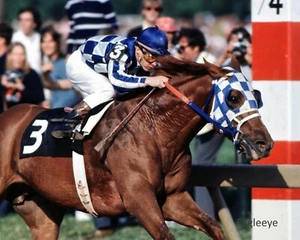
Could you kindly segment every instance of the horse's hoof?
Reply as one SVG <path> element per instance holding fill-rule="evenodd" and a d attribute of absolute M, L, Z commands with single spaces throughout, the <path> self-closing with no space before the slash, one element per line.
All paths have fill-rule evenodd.
<path fill-rule="evenodd" d="M 26 199 L 26 197 L 29 195 L 26 193 L 23 194 L 15 198 L 12 203 L 14 204 L 12 205 L 20 205 L 24 203 Z"/>
<path fill-rule="evenodd" d="M 85 240 L 100 239 L 104 239 L 106 237 L 113 235 L 113 233 L 114 233 L 112 229 L 107 229 L 103 230 L 96 230 L 92 236 L 85 238 Z"/>

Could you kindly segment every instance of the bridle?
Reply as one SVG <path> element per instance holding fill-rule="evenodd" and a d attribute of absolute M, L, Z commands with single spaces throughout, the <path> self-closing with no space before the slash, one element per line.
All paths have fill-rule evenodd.
<path fill-rule="evenodd" d="M 254 91 L 247 79 L 242 74 L 231 68 L 227 67 L 223 69 L 226 69 L 230 71 L 224 76 L 219 79 L 213 81 L 211 91 L 202 110 L 189 99 L 180 92 L 169 83 L 166 83 L 166 87 L 174 94 L 195 111 L 199 115 L 215 126 L 221 134 L 229 135 L 232 139 L 235 145 L 239 145 L 239 138 L 242 134 L 241 128 L 244 123 L 255 117 L 260 117 L 258 110 L 259 106 L 262 106 L 261 100 L 256 100 L 253 93 Z M 226 98 L 232 89 L 240 91 L 243 95 L 245 100 L 243 105 L 236 109 L 231 109 L 226 102 Z M 214 97 L 213 102 L 212 109 L 209 115 L 205 112 L 212 97 Z M 253 113 L 240 119 L 241 116 L 251 112 Z M 232 121 L 236 121 L 237 126 L 232 125 Z"/>
<path fill-rule="evenodd" d="M 220 125 L 229 129 L 236 134 L 232 135 L 234 144 L 238 142 L 239 135 L 244 133 L 241 132 L 241 128 L 243 124 L 251 119 L 256 117 L 260 117 L 258 110 L 259 106 L 262 106 L 261 99 L 255 99 L 254 95 L 254 91 L 251 85 L 248 80 L 244 77 L 242 73 L 238 72 L 231 68 L 227 67 L 223 68 L 231 71 L 224 76 L 213 82 L 214 95 L 214 99 L 210 117 L 217 123 L 216 127 L 219 128 Z M 243 94 L 244 100 L 244 104 L 240 107 L 235 109 L 231 109 L 228 105 L 226 100 L 231 90 L 235 89 L 239 91 Z M 249 113 L 251 114 L 239 119 L 239 117 Z M 237 124 L 236 128 L 232 123 L 234 120 Z"/>

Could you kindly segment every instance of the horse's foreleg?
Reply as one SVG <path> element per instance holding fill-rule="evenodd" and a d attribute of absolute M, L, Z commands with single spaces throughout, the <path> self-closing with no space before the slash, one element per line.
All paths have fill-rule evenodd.
<path fill-rule="evenodd" d="M 15 211 L 24 219 L 27 225 L 30 229 L 32 237 L 32 239 L 37 240 L 41 239 L 42 240 L 54 240 L 58 239 L 59 232 L 59 228 L 63 218 L 65 211 L 64 209 L 50 202 L 39 195 L 35 195 L 28 201 L 26 200 L 23 204 L 14 206 Z"/>
<path fill-rule="evenodd" d="M 202 210 L 193 200 L 190 195 L 186 192 L 182 192 L 168 195 L 165 203 L 163 206 L 162 211 L 166 220 L 171 220 L 186 226 L 194 228 L 205 233 L 211 237 L 215 240 L 224 240 L 226 239 L 221 228 L 217 222 L 211 217 Z"/>
<path fill-rule="evenodd" d="M 169 230 L 165 222 L 154 193 L 148 189 L 140 189 L 137 191 L 133 191 L 131 195 L 123 198 L 125 206 L 129 213 L 136 217 L 143 226 L 152 237 L 153 239 L 160 240 L 171 240 L 175 239 Z"/>
<path fill-rule="evenodd" d="M 127 211 L 132 215 L 136 217 L 153 239 L 158 240 L 173 240 L 174 237 L 169 230 L 165 222 L 160 208 L 156 198 L 156 195 L 153 190 L 153 186 L 146 180 L 142 177 L 136 175 L 132 173 L 130 177 L 130 182 L 122 180 L 116 181 L 118 189 L 122 197 L 124 205 Z M 119 178 L 121 174 L 115 177 Z"/>

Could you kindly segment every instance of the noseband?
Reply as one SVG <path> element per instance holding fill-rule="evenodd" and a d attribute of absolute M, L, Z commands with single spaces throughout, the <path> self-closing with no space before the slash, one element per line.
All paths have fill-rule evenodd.
<path fill-rule="evenodd" d="M 166 87 L 174 94 L 193 109 L 197 114 L 204 118 L 210 123 L 214 125 L 219 130 L 221 134 L 225 134 L 230 136 L 232 138 L 235 145 L 239 145 L 239 137 L 242 133 L 240 129 L 243 124 L 249 120 L 256 117 L 260 117 L 258 110 L 258 106 L 261 106 L 261 104 L 257 102 L 253 94 L 253 88 L 245 77 L 240 73 L 231 68 L 224 68 L 231 71 L 225 75 L 225 76 L 213 81 L 211 92 L 209 96 L 203 109 L 207 109 L 209 103 L 212 97 L 214 97 L 212 109 L 209 115 L 192 102 L 185 96 L 171 85 L 168 83 L 166 83 Z M 226 99 L 231 90 L 235 89 L 239 91 L 243 94 L 245 100 L 243 104 L 240 108 L 235 109 L 231 109 L 226 103 Z M 253 113 L 244 117 L 240 119 L 238 118 L 241 116 L 252 111 Z M 237 124 L 236 128 L 232 123 L 234 120 Z"/>

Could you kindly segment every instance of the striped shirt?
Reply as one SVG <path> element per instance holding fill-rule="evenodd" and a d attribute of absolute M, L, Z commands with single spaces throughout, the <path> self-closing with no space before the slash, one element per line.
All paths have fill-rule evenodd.
<path fill-rule="evenodd" d="M 110 35 L 100 36 L 95 36 L 90 38 L 79 48 L 82 54 L 82 59 L 90 68 L 99 73 L 107 73 L 109 79 L 116 90 L 120 92 L 127 92 L 131 89 L 133 89 L 145 86 L 146 77 L 138 77 L 129 72 L 131 72 L 138 67 L 138 64 L 135 55 L 135 44 L 136 38 L 127 38 L 119 36 Z"/>
<path fill-rule="evenodd" d="M 69 20 L 70 30 L 69 35 L 67 41 L 67 52 L 69 54 L 78 49 L 79 46 L 83 44 L 88 37 L 95 36 L 100 30 L 107 29 L 117 29 L 117 24 L 116 15 L 114 11 L 110 0 L 68 0 L 65 6 L 65 9 Z"/>

